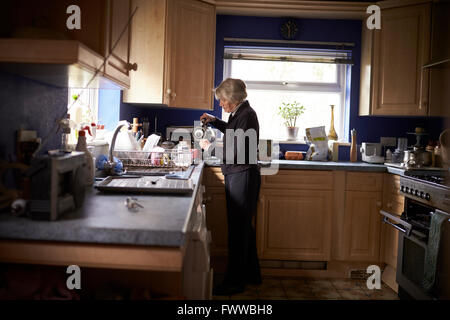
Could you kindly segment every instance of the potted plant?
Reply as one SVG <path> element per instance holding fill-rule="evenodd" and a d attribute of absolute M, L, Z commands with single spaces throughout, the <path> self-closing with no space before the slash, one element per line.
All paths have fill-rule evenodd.
<path fill-rule="evenodd" d="M 296 140 L 298 132 L 298 127 L 296 127 L 296 121 L 298 117 L 304 113 L 306 107 L 300 105 L 296 100 L 292 103 L 288 103 L 282 102 L 282 106 L 279 106 L 278 114 L 285 120 L 284 123 L 286 125 L 288 136 L 288 140 Z"/>

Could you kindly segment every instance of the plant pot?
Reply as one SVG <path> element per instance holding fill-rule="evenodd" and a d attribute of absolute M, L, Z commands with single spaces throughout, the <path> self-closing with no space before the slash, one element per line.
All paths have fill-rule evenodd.
<path fill-rule="evenodd" d="M 287 136 L 288 136 L 287 140 L 290 141 L 297 140 L 298 130 L 300 128 L 296 127 L 286 127 L 287 131 Z"/>

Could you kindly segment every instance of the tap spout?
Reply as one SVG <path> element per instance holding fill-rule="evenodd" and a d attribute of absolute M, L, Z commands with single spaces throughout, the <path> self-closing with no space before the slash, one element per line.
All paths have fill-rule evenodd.
<path fill-rule="evenodd" d="M 128 129 L 131 129 L 131 125 L 128 121 L 124 120 L 121 121 L 120 120 L 115 130 L 112 138 L 111 145 L 109 149 L 109 159 L 108 159 L 110 163 L 113 163 L 113 153 L 116 141 L 117 136 L 120 130 L 123 126 L 127 126 Z"/>

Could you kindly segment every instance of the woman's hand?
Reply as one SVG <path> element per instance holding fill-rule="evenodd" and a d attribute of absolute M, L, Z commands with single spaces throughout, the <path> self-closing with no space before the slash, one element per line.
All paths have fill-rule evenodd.
<path fill-rule="evenodd" d="M 201 121 L 202 119 L 202 122 L 207 123 L 211 122 L 216 120 L 216 117 L 210 114 L 206 113 L 204 113 L 200 118 Z"/>
<path fill-rule="evenodd" d="M 211 145 L 211 141 L 210 143 L 207 139 L 201 139 L 199 142 L 200 147 L 204 150 L 208 150 Z"/>

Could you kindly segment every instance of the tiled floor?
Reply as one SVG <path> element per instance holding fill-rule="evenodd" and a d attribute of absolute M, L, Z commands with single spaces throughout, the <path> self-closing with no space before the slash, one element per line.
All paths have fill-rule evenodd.
<path fill-rule="evenodd" d="M 398 300 L 397 294 L 390 288 L 383 284 L 380 290 L 375 289 L 371 290 L 367 288 L 365 280 L 339 279 L 281 278 L 272 277 L 264 277 L 262 285 L 258 286 L 246 286 L 245 292 L 230 296 L 214 296 L 213 300 L 311 300 Z"/>

